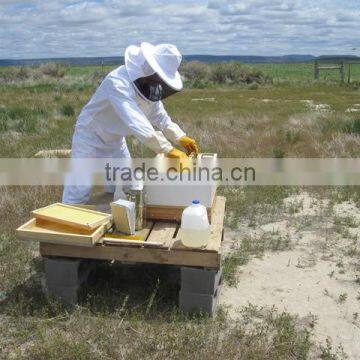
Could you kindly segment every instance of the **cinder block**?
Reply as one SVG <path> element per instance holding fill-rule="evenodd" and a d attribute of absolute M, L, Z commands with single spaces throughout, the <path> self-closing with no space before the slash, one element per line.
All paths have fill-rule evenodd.
<path fill-rule="evenodd" d="M 68 287 L 80 285 L 86 281 L 90 273 L 95 267 L 95 262 L 90 260 L 83 259 L 63 258 L 45 258 L 45 273 L 46 281 L 47 285 L 55 285 L 63 287 Z"/>
<path fill-rule="evenodd" d="M 209 269 L 199 268 L 185 267 L 181 267 L 181 290 L 188 293 L 205 294 L 209 295 L 213 295 L 216 291 L 221 281 L 221 269 Z"/>
<path fill-rule="evenodd" d="M 182 290 L 179 293 L 179 304 L 180 310 L 186 314 L 206 314 L 212 316 L 215 312 L 221 287 L 218 287 L 216 291 L 213 295 L 205 294 L 192 293 L 186 292 Z"/>
<path fill-rule="evenodd" d="M 78 303 L 79 297 L 80 286 L 79 285 L 71 286 L 60 286 L 53 284 L 48 284 L 47 287 L 47 294 L 55 297 L 60 300 L 69 305 L 75 305 Z"/>
<path fill-rule="evenodd" d="M 179 267 L 175 266 L 169 266 L 167 270 L 167 282 L 173 285 L 180 286 L 181 280 L 181 271 Z"/>

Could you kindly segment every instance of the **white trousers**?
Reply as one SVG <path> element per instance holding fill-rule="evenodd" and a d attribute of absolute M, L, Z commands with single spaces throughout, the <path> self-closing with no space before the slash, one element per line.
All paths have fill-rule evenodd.
<path fill-rule="evenodd" d="M 129 159 L 130 155 L 125 138 L 115 144 L 106 144 L 94 133 L 83 127 L 76 127 L 73 137 L 72 144 L 72 159 L 105 158 L 125 158 Z M 67 177 L 63 193 L 62 202 L 70 204 L 85 204 L 90 198 L 93 185 L 92 184 L 92 176 L 91 171 L 83 170 L 79 169 L 79 161 L 73 160 L 71 172 Z M 105 183 L 105 192 L 115 192 L 115 185 L 110 185 Z"/>

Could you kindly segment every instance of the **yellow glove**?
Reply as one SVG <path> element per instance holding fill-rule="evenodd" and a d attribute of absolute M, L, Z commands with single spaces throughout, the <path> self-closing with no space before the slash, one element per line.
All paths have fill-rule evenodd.
<path fill-rule="evenodd" d="M 199 152 L 199 150 L 195 140 L 189 137 L 185 136 L 184 136 L 179 139 L 179 143 L 182 147 L 186 149 L 188 155 L 193 154 L 197 155 Z"/>
<path fill-rule="evenodd" d="M 187 154 L 175 148 L 174 148 L 165 155 L 167 156 L 165 157 L 175 159 L 171 161 L 175 162 L 176 163 L 171 166 L 178 172 L 182 172 L 185 168 L 189 168 L 192 165 L 191 158 L 188 157 Z"/>
<path fill-rule="evenodd" d="M 188 158 L 187 154 L 175 148 L 171 149 L 166 155 L 166 157 L 171 158 L 183 159 L 187 159 Z"/>

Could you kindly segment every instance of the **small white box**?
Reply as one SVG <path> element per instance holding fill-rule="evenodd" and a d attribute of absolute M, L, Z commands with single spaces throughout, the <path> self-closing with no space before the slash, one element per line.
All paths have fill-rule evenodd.
<path fill-rule="evenodd" d="M 183 175 L 182 179 L 171 182 L 166 185 L 157 184 L 153 185 L 147 185 L 145 189 L 146 195 L 146 204 L 153 206 L 170 206 L 185 207 L 191 205 L 193 200 L 199 200 L 201 204 L 208 208 L 211 208 L 216 194 L 217 182 L 209 180 L 206 175 L 207 171 L 204 170 L 206 181 L 191 177 L 189 179 L 187 173 Z M 191 169 L 196 172 L 200 171 L 200 168 L 208 168 L 210 175 L 213 168 L 217 166 L 217 154 L 199 154 L 195 160 L 194 165 Z M 164 168 L 166 168 L 166 158 L 162 155 L 158 155 L 157 160 L 164 162 Z M 160 171 L 160 176 L 166 177 L 165 172 L 161 175 L 161 169 Z M 180 177 L 180 173 L 178 173 L 178 177 Z"/>
<path fill-rule="evenodd" d="M 135 222 L 136 214 L 135 203 L 127 200 L 120 199 L 111 203 L 111 209 L 116 229 L 121 232 L 126 234 L 133 235 L 135 234 Z"/>

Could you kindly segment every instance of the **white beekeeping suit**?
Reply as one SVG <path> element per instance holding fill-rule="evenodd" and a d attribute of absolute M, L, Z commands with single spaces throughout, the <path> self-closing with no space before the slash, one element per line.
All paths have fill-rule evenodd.
<path fill-rule="evenodd" d="M 161 101 L 150 101 L 146 99 L 134 84 L 135 79 L 143 78 L 156 73 L 175 91 L 180 91 L 182 87 L 181 77 L 177 70 L 181 61 L 181 55 L 175 46 L 166 44 L 155 46 L 143 42 L 140 47 L 132 46 L 127 48 L 125 54 L 125 65 L 119 67 L 107 75 L 90 100 L 82 110 L 77 121 L 72 143 L 72 158 L 130 158 L 125 138 L 128 135 L 133 135 L 145 145 L 157 153 L 168 153 L 173 150 L 173 146 L 167 139 L 173 142 L 177 142 L 186 135 L 178 125 L 172 122 Z M 90 197 L 92 188 L 91 181 L 85 182 L 71 177 L 64 189 L 63 198 L 63 203 L 86 203 Z"/>

